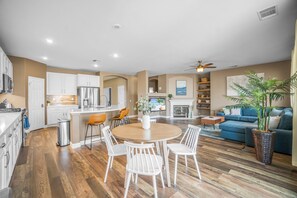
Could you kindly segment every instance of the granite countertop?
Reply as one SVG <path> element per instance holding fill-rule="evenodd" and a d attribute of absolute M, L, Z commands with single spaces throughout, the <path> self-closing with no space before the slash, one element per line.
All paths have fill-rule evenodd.
<path fill-rule="evenodd" d="M 80 114 L 97 113 L 103 113 L 107 112 L 118 111 L 122 109 L 124 107 L 121 107 L 117 105 L 113 105 L 109 107 L 102 107 L 98 106 L 100 107 L 88 108 L 84 108 L 76 110 L 69 112 L 72 114 Z"/>
<path fill-rule="evenodd" d="M 18 117 L 23 113 L 21 112 L 13 112 L 9 113 L 0 113 L 0 138 L 4 133 L 11 125 L 14 121 L 16 121 Z"/>

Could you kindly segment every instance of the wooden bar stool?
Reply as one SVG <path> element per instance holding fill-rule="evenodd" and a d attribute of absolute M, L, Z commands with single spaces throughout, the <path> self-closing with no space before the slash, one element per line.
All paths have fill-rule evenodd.
<path fill-rule="evenodd" d="M 111 126 L 110 124 L 111 128 L 113 123 L 113 128 L 114 128 L 120 125 L 125 124 L 125 120 L 124 119 L 127 114 L 127 110 L 128 109 L 124 108 L 120 110 L 120 114 L 117 115 L 113 117 L 111 121 Z"/>
<path fill-rule="evenodd" d="M 98 127 L 99 133 L 100 135 L 100 139 L 102 142 L 101 128 L 102 124 L 104 127 L 104 123 L 106 120 L 106 114 L 94 114 L 89 117 L 89 121 L 86 124 L 87 126 L 85 134 L 85 138 L 84 142 L 85 146 L 89 148 L 91 151 L 92 147 L 92 138 L 95 136 L 99 136 L 99 135 L 94 135 L 93 137 L 93 127 Z M 86 144 L 86 139 L 89 137 L 91 138 L 90 147 Z M 91 127 L 91 134 L 92 135 L 88 136 L 89 126 Z"/>
<path fill-rule="evenodd" d="M 125 124 L 130 124 L 130 120 L 128 116 L 129 112 L 129 109 L 126 109 L 126 112 L 124 118 Z"/>

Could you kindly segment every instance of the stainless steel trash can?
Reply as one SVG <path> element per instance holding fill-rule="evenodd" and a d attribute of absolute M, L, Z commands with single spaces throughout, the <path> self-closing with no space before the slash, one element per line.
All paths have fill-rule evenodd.
<path fill-rule="evenodd" d="M 12 198 L 13 196 L 12 195 L 12 191 L 10 187 L 6 187 L 8 188 L 5 188 L 1 190 L 0 191 L 0 198 Z"/>
<path fill-rule="evenodd" d="M 58 140 L 57 141 L 57 145 L 62 146 L 66 146 L 70 144 L 70 120 L 60 119 L 59 119 L 58 123 L 57 136 Z"/>

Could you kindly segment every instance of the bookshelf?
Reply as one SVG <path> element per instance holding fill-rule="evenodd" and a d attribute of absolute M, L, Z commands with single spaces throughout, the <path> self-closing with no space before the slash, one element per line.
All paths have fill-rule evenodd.
<path fill-rule="evenodd" d="M 211 83 L 210 79 L 210 75 L 209 73 L 207 74 L 198 75 L 198 80 L 197 85 L 198 83 L 197 89 L 198 87 L 197 94 L 197 104 L 198 114 L 201 115 L 210 115 L 211 98 L 210 91 L 210 87 Z"/>

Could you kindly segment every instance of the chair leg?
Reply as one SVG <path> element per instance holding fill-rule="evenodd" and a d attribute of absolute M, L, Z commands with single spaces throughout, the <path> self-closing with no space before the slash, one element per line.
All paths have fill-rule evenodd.
<path fill-rule="evenodd" d="M 84 145 L 86 145 L 86 141 L 88 130 L 89 125 L 87 125 L 86 132 L 85 131 L 85 136 Z"/>
<path fill-rule="evenodd" d="M 100 140 L 102 143 L 102 136 L 101 132 L 102 134 L 101 129 L 101 125 L 102 124 L 98 125 L 98 129 L 100 134 Z"/>
<path fill-rule="evenodd" d="M 160 149 L 159 142 L 156 142 L 156 144 L 157 154 L 160 155 Z"/>
<path fill-rule="evenodd" d="M 131 122 L 130 123 L 130 119 L 131 118 L 127 117 L 127 123 L 130 124 Z"/>
<path fill-rule="evenodd" d="M 187 156 L 185 154 L 185 161 L 186 169 L 188 167 L 187 160 Z"/>
<path fill-rule="evenodd" d="M 127 181 L 126 186 L 124 197 L 125 198 L 127 197 L 128 192 L 131 178 L 131 174 L 133 173 L 128 173 L 128 177 Z"/>
<path fill-rule="evenodd" d="M 156 178 L 155 174 L 153 177 L 154 194 L 154 197 L 157 198 L 158 197 L 157 192 Z"/>
<path fill-rule="evenodd" d="M 104 183 L 106 183 L 109 169 L 111 160 L 111 159 L 110 155 L 108 159 L 108 164 L 107 164 L 105 176 L 104 181 Z"/>
<path fill-rule="evenodd" d="M 138 180 L 138 174 L 135 174 L 135 184 L 137 184 Z"/>
<path fill-rule="evenodd" d="M 199 167 L 197 162 L 196 155 L 193 155 L 193 156 L 195 163 L 195 164 L 200 181 L 202 178 L 201 176 Z"/>
<path fill-rule="evenodd" d="M 176 185 L 177 169 L 178 155 L 175 155 L 175 166 L 174 179 L 174 185 Z"/>
<path fill-rule="evenodd" d="M 91 136 L 90 149 L 92 149 L 92 144 L 93 130 L 93 126 L 91 126 Z"/>
<path fill-rule="evenodd" d="M 162 188 L 165 188 L 163 176 L 162 170 L 161 168 L 160 174 L 162 186 Z"/>
<path fill-rule="evenodd" d="M 111 160 L 110 168 L 112 168 L 113 162 L 114 157 L 112 155 Z"/>

